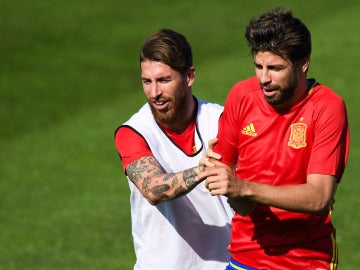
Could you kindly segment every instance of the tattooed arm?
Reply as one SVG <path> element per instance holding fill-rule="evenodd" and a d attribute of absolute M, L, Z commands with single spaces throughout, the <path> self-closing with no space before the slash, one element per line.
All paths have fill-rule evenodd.
<path fill-rule="evenodd" d="M 198 179 L 198 167 L 190 168 L 177 173 L 166 173 L 156 159 L 152 156 L 147 156 L 136 160 L 128 165 L 126 169 L 127 174 L 130 180 L 135 184 L 142 194 L 151 204 L 155 205 L 163 201 L 170 200 L 185 194 L 194 188 L 199 183 L 204 179 Z"/>

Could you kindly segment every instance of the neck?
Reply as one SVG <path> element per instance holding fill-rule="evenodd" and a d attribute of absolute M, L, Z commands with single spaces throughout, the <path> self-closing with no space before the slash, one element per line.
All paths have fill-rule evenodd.
<path fill-rule="evenodd" d="M 301 99 L 302 99 L 304 95 L 307 91 L 310 85 L 311 85 L 311 81 L 310 81 L 305 78 L 303 78 L 303 79 L 299 81 L 297 87 L 292 96 L 290 99 L 283 103 L 275 106 L 273 107 L 277 110 L 284 111 L 288 110 Z"/>

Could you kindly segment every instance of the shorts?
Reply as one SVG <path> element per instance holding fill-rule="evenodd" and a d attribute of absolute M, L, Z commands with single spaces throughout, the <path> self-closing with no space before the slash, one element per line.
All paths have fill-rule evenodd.
<path fill-rule="evenodd" d="M 230 261 L 225 270 L 256 270 L 256 268 L 254 268 L 241 264 L 237 262 L 231 258 Z"/>

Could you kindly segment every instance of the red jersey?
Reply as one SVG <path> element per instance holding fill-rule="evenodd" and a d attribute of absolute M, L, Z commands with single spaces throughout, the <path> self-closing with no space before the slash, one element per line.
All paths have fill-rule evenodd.
<path fill-rule="evenodd" d="M 226 100 L 224 112 L 219 121 L 218 143 L 214 146 L 214 151 L 222 154 L 222 162 L 231 165 L 236 163 L 236 176 L 244 180 L 279 186 L 299 184 L 305 183 L 308 174 L 324 174 L 336 176 L 339 182 L 343 174 L 348 155 L 349 145 L 349 134 L 346 109 L 343 100 L 329 88 L 314 81 L 311 89 L 290 110 L 281 112 L 274 109 L 265 99 L 256 77 L 252 77 L 233 86 Z M 275 260 L 283 254 L 293 254 L 295 258 L 304 257 L 316 260 L 335 261 L 335 230 L 331 222 L 330 213 L 319 215 L 291 212 L 268 206 L 257 204 L 253 212 L 245 217 L 235 213 L 232 224 L 231 243 L 229 250 L 236 261 L 255 267 L 260 267 L 261 256 L 271 256 Z M 275 269 L 287 269 L 276 266 Z"/>

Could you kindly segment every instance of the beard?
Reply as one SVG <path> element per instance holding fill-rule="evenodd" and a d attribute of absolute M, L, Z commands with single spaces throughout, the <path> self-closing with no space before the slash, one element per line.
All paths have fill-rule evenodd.
<path fill-rule="evenodd" d="M 178 91 L 178 92 L 173 99 L 168 100 L 169 104 L 169 108 L 163 111 L 160 111 L 153 107 L 152 103 L 148 101 L 149 104 L 153 115 L 156 121 L 157 122 L 161 124 L 167 125 L 171 125 L 177 122 L 185 113 L 187 104 L 186 99 L 186 91 Z"/>
<path fill-rule="evenodd" d="M 298 84 L 298 78 L 294 75 L 295 76 L 291 76 L 286 86 L 274 85 L 270 86 L 271 89 L 278 90 L 277 94 L 273 96 L 264 96 L 267 102 L 271 105 L 276 105 L 274 106 L 280 105 L 291 99 L 293 96 Z M 263 88 L 265 84 L 260 84 L 261 88 Z"/>

